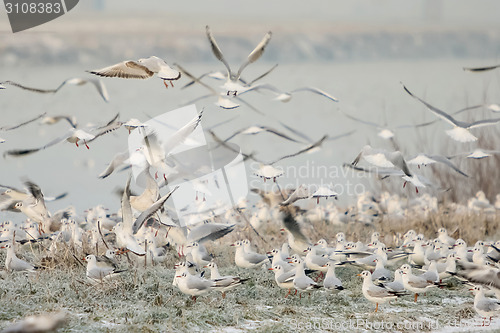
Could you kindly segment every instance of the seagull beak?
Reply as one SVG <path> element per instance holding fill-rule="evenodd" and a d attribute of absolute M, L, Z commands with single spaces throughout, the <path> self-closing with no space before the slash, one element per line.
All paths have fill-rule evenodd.
<path fill-rule="evenodd" d="M 357 274 L 357 276 L 361 276 L 361 274 Z"/>
<path fill-rule="evenodd" d="M 235 246 L 234 242 L 233 244 L 230 244 L 230 246 Z"/>
<path fill-rule="evenodd" d="M 267 269 L 272 271 L 273 269 L 274 268 L 269 268 Z"/>

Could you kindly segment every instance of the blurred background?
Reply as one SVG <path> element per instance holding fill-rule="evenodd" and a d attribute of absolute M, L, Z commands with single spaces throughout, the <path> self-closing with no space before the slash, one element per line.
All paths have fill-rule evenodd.
<path fill-rule="evenodd" d="M 236 116 L 231 122 L 216 128 L 215 132 L 223 138 L 244 127 L 257 124 L 280 128 L 281 121 L 316 140 L 325 134 L 332 136 L 355 130 L 351 136 L 327 143 L 316 153 L 285 160 L 278 165 L 287 171 L 279 181 L 284 186 L 323 182 L 339 185 L 340 205 L 351 203 L 358 193 L 347 189 L 361 183 L 357 191 L 381 189 L 367 176 L 348 174 L 342 167 L 343 162 L 351 162 L 365 144 L 380 148 L 392 149 L 390 144 L 377 136 L 377 130 L 345 118 L 338 110 L 390 127 L 431 120 L 435 117 L 403 92 L 400 82 L 433 105 L 451 111 L 475 104 L 500 102 L 500 70 L 479 74 L 463 72 L 462 67 L 492 65 L 500 62 L 500 2 L 491 0 L 425 0 L 333 1 L 313 0 L 305 2 L 256 0 L 250 2 L 220 1 L 179 1 L 83 0 L 72 11 L 57 19 L 35 28 L 12 34 L 5 11 L 0 10 L 0 81 L 9 80 L 40 88 L 55 88 L 68 77 L 90 77 L 86 70 L 97 69 L 128 59 L 135 60 L 155 55 L 170 63 L 178 63 L 196 75 L 225 68 L 212 54 L 205 33 L 205 26 L 210 25 L 219 45 L 233 68 L 238 67 L 267 31 L 273 31 L 273 37 L 262 58 L 244 70 L 243 76 L 251 80 L 278 63 L 277 68 L 263 80 L 287 91 L 304 86 L 315 86 L 339 98 L 339 103 L 306 93 L 297 94 L 288 104 L 274 101 L 272 95 L 264 93 L 248 94 L 244 99 L 263 114 L 258 113 L 245 106 L 230 111 L 216 108 L 214 97 L 197 102 L 198 110 L 205 107 L 203 126 L 207 128 Z M 56 94 L 41 95 L 10 87 L 0 92 L 1 125 L 11 125 L 41 113 L 75 115 L 81 125 L 106 122 L 119 112 L 122 120 L 137 118 L 143 121 L 176 108 L 208 92 L 201 86 L 180 89 L 188 80 L 184 77 L 167 90 L 159 79 L 137 80 L 103 79 L 109 91 L 110 101 L 106 104 L 90 85 L 80 88 L 68 86 Z M 39 184 L 48 196 L 69 191 L 69 197 L 50 205 L 54 209 L 73 205 L 80 211 L 101 203 L 114 210 L 118 209 L 120 198 L 113 191 L 126 183 L 126 172 L 101 180 L 96 178 L 115 154 L 127 148 L 127 131 L 121 130 L 95 141 L 88 150 L 65 142 L 27 157 L 0 159 L 0 184 L 22 187 L 22 178 L 28 178 Z M 439 122 L 420 131 L 413 128 L 396 131 L 396 139 L 402 151 L 409 155 L 421 152 L 448 154 L 474 149 L 484 143 L 457 144 L 443 132 L 449 125 Z M 7 141 L 0 145 L 0 154 L 9 149 L 39 147 L 67 131 L 68 125 L 62 122 L 52 126 L 33 124 L 19 130 L 0 134 Z M 241 136 L 234 139 L 246 153 L 255 152 L 260 159 L 270 161 L 305 147 L 264 134 L 257 136 Z M 483 186 L 477 179 L 467 179 L 447 172 L 442 188 L 453 187 L 451 197 L 455 200 L 464 200 Z M 251 176 L 258 165 L 247 163 L 250 187 L 272 188 Z M 492 118 L 491 114 L 482 110 L 472 115 L 464 115 L 463 119 Z M 469 161 L 456 161 L 468 173 L 478 166 Z M 398 179 L 395 183 L 401 195 L 415 196 L 414 189 L 402 189 Z M 421 172 L 431 178 L 442 169 L 429 167 Z M 490 185 L 487 195 L 492 199 L 499 187 Z M 321 167 L 328 167 L 329 173 L 317 174 Z M 216 89 L 223 83 L 207 80 Z M 440 191 L 427 189 L 434 195 Z"/>

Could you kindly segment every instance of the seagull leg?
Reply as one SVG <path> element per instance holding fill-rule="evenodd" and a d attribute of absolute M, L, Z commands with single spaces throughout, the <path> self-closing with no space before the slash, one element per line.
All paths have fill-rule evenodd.
<path fill-rule="evenodd" d="M 155 179 L 158 179 L 158 171 L 156 171 L 155 174 Z"/>
<path fill-rule="evenodd" d="M 203 198 L 204 203 L 206 201 L 206 197 L 204 193 Z"/>
<path fill-rule="evenodd" d="M 174 87 L 172 79 L 170 82 L 172 88 L 173 87 Z"/>
<path fill-rule="evenodd" d="M 319 197 L 317 197 L 317 204 L 319 204 Z"/>
<path fill-rule="evenodd" d="M 166 82 L 166 80 L 163 81 L 163 82 L 166 88 L 168 89 L 169 86 L 168 85 Z"/>
<path fill-rule="evenodd" d="M 414 300 L 414 302 L 417 302 L 418 295 L 419 294 L 415 293 Z"/>
<path fill-rule="evenodd" d="M 416 192 L 418 195 L 419 192 L 417 186 L 416 188 Z"/>
<path fill-rule="evenodd" d="M 225 299 L 226 295 L 226 293 L 224 292 L 222 292 L 222 298 Z"/>
<path fill-rule="evenodd" d="M 78 141 L 75 142 L 77 148 L 78 146 L 79 148 Z"/>
<path fill-rule="evenodd" d="M 288 292 L 285 297 L 286 299 L 288 296 L 289 294 L 290 296 L 291 290 L 292 289 L 288 289 Z"/>
<path fill-rule="evenodd" d="M 90 149 L 86 142 L 86 140 L 84 140 L 84 143 L 87 149 Z"/>
<path fill-rule="evenodd" d="M 407 183 L 406 180 L 403 185 L 403 187 L 404 189 Z"/>
<path fill-rule="evenodd" d="M 378 312 L 378 305 L 380 304 L 376 303 L 376 308 L 374 312 Z"/>
<path fill-rule="evenodd" d="M 298 290 L 296 288 L 294 295 L 295 296 L 296 295 Z"/>

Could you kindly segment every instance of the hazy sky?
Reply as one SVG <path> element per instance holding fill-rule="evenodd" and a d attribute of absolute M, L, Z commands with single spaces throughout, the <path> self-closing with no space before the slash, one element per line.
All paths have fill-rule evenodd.
<path fill-rule="evenodd" d="M 382 0 L 371 1 L 363 0 L 310 0 L 306 1 L 284 0 L 261 0 L 243 1 L 225 0 L 203 1 L 176 1 L 154 0 L 141 1 L 133 0 L 85 0 L 80 2 L 81 10 L 93 8 L 100 8 L 105 11 L 112 12 L 140 11 L 157 13 L 161 11 L 183 15 L 210 15 L 219 17 L 247 17 L 267 19 L 269 18 L 289 20 L 311 19 L 326 20 L 383 22 L 388 21 L 427 21 L 432 14 L 442 22 L 448 22 L 464 24 L 473 23 L 498 23 L 500 8 L 500 1 L 494 0 Z"/>

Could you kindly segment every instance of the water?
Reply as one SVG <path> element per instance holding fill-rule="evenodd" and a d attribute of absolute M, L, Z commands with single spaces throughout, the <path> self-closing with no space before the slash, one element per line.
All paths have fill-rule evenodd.
<path fill-rule="evenodd" d="M 339 109 L 363 119 L 392 126 L 433 120 L 434 116 L 404 92 L 400 83 L 404 82 L 411 91 L 436 106 L 449 111 L 456 110 L 468 105 L 499 102 L 500 71 L 478 74 L 462 71 L 463 66 L 481 65 L 485 62 L 473 59 L 464 60 L 440 59 L 441 60 L 335 63 L 293 63 L 281 64 L 263 81 L 274 84 L 284 91 L 303 86 L 315 86 L 341 99 L 338 103 L 304 92 L 296 94 L 288 104 L 274 101 L 269 93 L 252 93 L 242 97 L 265 114 L 261 115 L 244 106 L 234 110 L 222 110 L 213 105 L 214 98 L 196 102 L 198 109 L 205 108 L 202 126 L 206 128 L 237 115 L 236 119 L 214 130 L 221 138 L 225 138 L 237 130 L 255 124 L 266 125 L 285 131 L 277 121 L 281 121 L 305 133 L 315 141 L 325 134 L 333 136 L 355 129 L 355 134 L 323 145 L 322 151 L 285 160 L 276 164 L 288 171 L 279 181 L 281 186 L 323 182 L 337 184 L 345 191 L 341 196 L 340 204 L 352 203 L 355 193 L 345 194 L 349 183 L 352 189 L 359 183 L 358 190 L 368 188 L 369 181 L 346 175 L 341 163 L 352 161 L 362 147 L 369 142 L 373 147 L 390 148 L 389 143 L 377 137 L 375 128 L 358 124 L 342 116 Z M 179 88 L 188 81 L 185 77 L 175 83 L 176 87 L 167 89 L 158 78 L 143 80 L 104 79 L 111 98 L 106 104 L 91 85 L 81 87 L 67 86 L 55 95 L 36 94 L 9 86 L 0 93 L 1 125 L 11 125 L 44 112 L 50 115 L 75 115 L 80 125 L 105 122 L 120 112 L 120 119 L 125 120 L 133 117 L 145 121 L 149 118 L 174 109 L 194 98 L 208 92 L 202 87 L 196 86 L 183 90 Z M 27 178 L 40 185 L 47 196 L 68 192 L 68 197 L 48 205 L 52 211 L 72 205 L 80 212 L 101 203 L 113 211 L 119 209 L 120 197 L 113 192 L 125 184 L 127 172 L 117 173 L 104 180 L 96 178 L 116 152 L 126 151 L 128 133 L 124 128 L 94 141 L 89 150 L 64 142 L 32 155 L 18 158 L 6 157 L 1 160 L 0 184 L 22 188 L 22 181 Z M 86 75 L 85 69 L 77 66 L 25 67 L 2 68 L 2 77 L 34 87 L 47 88 L 55 87 L 66 78 Z M 68 130 L 67 123 L 61 122 L 51 126 L 34 123 L 14 131 L 0 133 L 8 141 L 0 146 L 0 154 L 9 149 L 39 147 Z M 265 133 L 254 136 L 238 136 L 233 141 L 241 146 L 245 153 L 255 152 L 259 159 L 267 162 L 305 147 Z M 439 153 L 441 142 L 450 140 L 443 131 L 449 126 L 440 122 L 422 130 L 427 145 Z M 396 131 L 396 137 L 405 153 L 417 153 L 420 146 L 416 129 L 405 129 Z M 243 77 L 252 79 L 271 67 L 273 63 L 256 63 L 245 69 Z M 194 74 L 199 74 L 215 69 L 213 65 L 186 63 L 182 65 Z M 257 163 L 247 162 L 247 170 L 250 186 L 263 187 L 262 181 L 251 175 Z M 463 150 L 472 148 L 475 144 L 464 144 Z M 216 87 L 223 83 L 206 81 Z"/>

